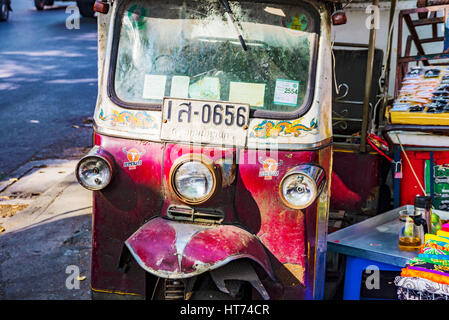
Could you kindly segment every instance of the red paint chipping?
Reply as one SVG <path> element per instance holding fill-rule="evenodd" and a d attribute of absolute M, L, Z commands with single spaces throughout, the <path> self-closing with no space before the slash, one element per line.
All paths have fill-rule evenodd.
<path fill-rule="evenodd" d="M 213 265 L 231 256 L 248 256 L 260 262 L 267 271 L 271 273 L 268 259 L 264 249 L 260 242 L 251 234 L 244 230 L 234 226 L 222 226 L 204 231 L 194 236 L 185 249 L 182 270 L 184 272 L 191 272 L 195 271 L 198 265 Z"/>
<path fill-rule="evenodd" d="M 127 243 L 144 264 L 148 267 L 155 270 L 161 270 L 173 272 L 179 271 L 178 263 L 177 261 L 175 244 L 176 232 L 164 219 L 153 219 L 127 240 Z"/>

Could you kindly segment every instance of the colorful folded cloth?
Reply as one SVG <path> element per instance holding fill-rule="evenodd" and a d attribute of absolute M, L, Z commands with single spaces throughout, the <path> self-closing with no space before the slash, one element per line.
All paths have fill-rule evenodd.
<path fill-rule="evenodd" d="M 444 224 L 442 225 L 442 229 L 441 230 L 449 232 L 449 223 Z"/>
<path fill-rule="evenodd" d="M 424 279 L 417 277 L 405 277 L 399 276 L 395 278 L 394 283 L 398 288 L 397 292 L 399 300 L 449 300 L 449 286 L 444 284 L 437 283 Z"/>
<path fill-rule="evenodd" d="M 406 277 L 417 277 L 429 280 L 438 283 L 445 284 L 449 285 L 449 276 L 444 274 L 437 271 L 430 271 L 426 269 L 422 268 L 408 267 L 407 268 L 403 268 L 401 272 L 401 276 Z"/>
<path fill-rule="evenodd" d="M 424 261 L 423 261 L 419 255 L 417 259 L 410 260 L 406 267 L 401 270 L 401 276 L 408 277 L 419 277 L 439 283 L 447 284 L 449 285 L 449 265 L 441 265 Z"/>
<path fill-rule="evenodd" d="M 437 235 L 429 234 L 425 234 L 425 243 L 421 248 L 417 257 L 410 260 L 406 267 L 401 270 L 401 276 L 395 279 L 395 283 L 398 288 L 397 294 L 399 299 L 405 299 L 410 300 L 414 299 L 421 300 L 432 300 L 449 299 L 449 238 L 445 237 L 449 234 L 448 231 L 442 231 L 440 230 Z"/>
<path fill-rule="evenodd" d="M 437 231 L 436 235 L 442 237 L 449 238 L 449 232 L 445 230 L 444 230 L 440 229 L 442 230 Z"/>
<path fill-rule="evenodd" d="M 449 296 L 445 295 L 433 294 L 426 291 L 421 291 L 410 289 L 399 287 L 398 287 L 397 291 L 398 299 L 401 300 L 448 300 Z"/>
<path fill-rule="evenodd" d="M 419 253 L 418 258 L 424 259 L 443 260 L 449 260 L 449 255 L 445 255 L 427 254 L 420 254 Z"/>
<path fill-rule="evenodd" d="M 425 234 L 425 244 L 430 240 L 432 240 L 440 242 L 445 244 L 449 244 L 449 238 L 444 236 L 437 235 L 431 234 Z M 441 230 L 436 233 L 440 233 Z"/>
<path fill-rule="evenodd" d="M 433 240 L 429 239 L 420 250 L 418 254 L 434 254 L 449 255 L 449 243 L 441 242 L 442 241 Z"/>
<path fill-rule="evenodd" d="M 418 254 L 418 258 L 422 258 L 440 260 L 449 260 L 449 251 L 446 250 L 445 251 L 443 247 L 433 244 L 429 243 L 428 245 L 427 243 L 420 249 L 420 253 Z"/>
<path fill-rule="evenodd" d="M 409 261 L 409 263 L 405 266 L 416 270 L 430 271 L 436 271 L 440 272 L 445 273 L 445 275 L 449 276 L 449 266 L 443 266 L 428 262 L 418 259 L 413 259 Z"/>
<path fill-rule="evenodd" d="M 429 258 L 412 258 L 409 263 L 411 264 L 422 263 L 427 262 L 425 263 L 430 263 L 442 266 L 449 266 L 449 260 L 427 259 Z"/>

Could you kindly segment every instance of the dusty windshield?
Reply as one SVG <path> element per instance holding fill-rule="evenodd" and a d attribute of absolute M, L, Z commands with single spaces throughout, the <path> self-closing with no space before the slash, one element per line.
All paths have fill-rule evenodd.
<path fill-rule="evenodd" d="M 114 87 L 116 96 L 125 104 L 161 104 L 163 97 L 172 97 L 224 101 L 239 103 L 247 103 L 254 109 L 283 112 L 290 112 L 304 107 L 310 80 L 311 66 L 319 30 L 318 17 L 316 12 L 311 6 L 230 1 L 229 5 L 235 24 L 227 13 L 225 7 L 219 0 L 199 1 L 146 1 L 131 1 L 122 6 L 119 39 L 115 63 L 115 74 Z"/>

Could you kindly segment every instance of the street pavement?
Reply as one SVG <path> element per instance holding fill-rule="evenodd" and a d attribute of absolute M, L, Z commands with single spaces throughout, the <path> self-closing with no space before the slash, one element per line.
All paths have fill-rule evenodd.
<path fill-rule="evenodd" d="M 58 2 L 43 11 L 36 11 L 32 0 L 12 0 L 13 11 L 8 22 L 0 24 L 0 133 L 2 140 L 0 155 L 0 300 L 40 299 L 79 300 L 90 299 L 90 268 L 92 201 L 91 192 L 84 189 L 77 183 L 74 172 L 77 161 L 92 145 L 92 119 L 97 93 L 97 48 L 96 19 L 80 18 L 80 30 L 66 28 L 65 21 L 72 12 L 66 14 L 66 5 L 75 5 L 75 2 Z"/>
<path fill-rule="evenodd" d="M 10 206 L 19 205 L 25 207 L 11 216 L 5 213 L 9 210 L 3 210 L 4 217 L 0 217 L 1 226 L 5 229 L 0 235 L 0 299 L 64 300 L 73 299 L 90 299 L 90 269 L 92 193 L 81 187 L 76 180 L 74 173 L 77 160 L 48 159 L 41 161 L 34 161 L 13 173 L 20 178 L 11 178 L 0 183 L 4 189 L 0 193 L 0 209 Z M 77 271 L 75 275 L 72 268 Z"/>
<path fill-rule="evenodd" d="M 54 7 L 48 7 L 43 11 L 36 11 L 33 0 L 12 0 L 12 9 L 9 22 L 0 22 L 0 136 L 2 140 L 0 152 L 0 178 L 31 160 L 62 157 L 71 153 L 73 148 L 80 148 L 92 144 L 91 130 L 85 130 L 85 121 L 93 115 L 97 94 L 97 32 L 96 19 L 88 18 L 80 18 L 80 29 L 66 29 L 66 20 L 73 12 L 66 13 L 67 5 L 76 6 L 76 2 L 55 2 Z"/>

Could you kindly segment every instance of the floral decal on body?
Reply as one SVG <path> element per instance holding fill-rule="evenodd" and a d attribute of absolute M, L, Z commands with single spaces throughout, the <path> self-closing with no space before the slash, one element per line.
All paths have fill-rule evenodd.
<path fill-rule="evenodd" d="M 297 120 L 291 121 L 277 121 L 265 120 L 257 125 L 252 129 L 251 136 L 258 138 L 275 138 L 279 136 L 282 137 L 297 137 L 303 134 L 309 133 L 316 134 L 318 131 L 318 124 L 317 119 L 313 118 L 308 126 L 301 123 L 302 118 Z"/>
<path fill-rule="evenodd" d="M 100 110 L 99 119 L 109 123 L 114 126 L 120 126 L 132 128 L 143 129 L 157 129 L 158 127 L 156 123 L 151 115 L 144 111 L 140 111 L 135 113 L 128 111 L 124 111 L 120 112 L 113 110 L 111 114 L 105 115 L 103 109 Z"/>

